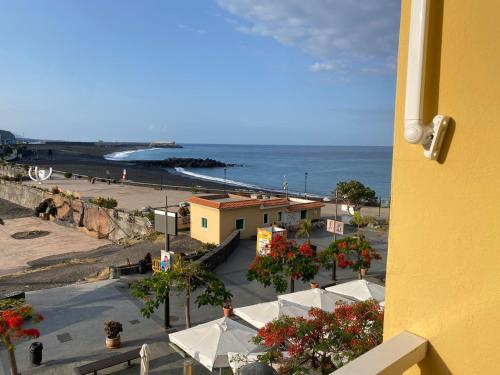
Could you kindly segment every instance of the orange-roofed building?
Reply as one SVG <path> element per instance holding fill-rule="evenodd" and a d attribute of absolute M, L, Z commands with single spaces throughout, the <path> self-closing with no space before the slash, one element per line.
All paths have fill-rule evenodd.
<path fill-rule="evenodd" d="M 211 194 L 213 195 L 194 196 L 189 199 L 191 207 L 191 237 L 203 242 L 220 244 L 234 231 L 239 229 L 241 238 L 251 238 L 256 236 L 257 228 L 269 226 L 273 224 L 289 227 L 297 226 L 303 219 L 317 220 L 321 219 L 321 208 L 324 204 L 316 201 L 294 198 L 288 198 L 257 195 L 248 196 L 229 194 Z"/>

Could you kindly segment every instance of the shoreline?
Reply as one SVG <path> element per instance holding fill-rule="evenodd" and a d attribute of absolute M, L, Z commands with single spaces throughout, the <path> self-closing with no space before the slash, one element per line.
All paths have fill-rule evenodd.
<path fill-rule="evenodd" d="M 170 186 L 174 187 L 208 189 L 221 190 L 237 190 L 271 192 L 257 187 L 250 187 L 227 183 L 217 182 L 185 175 L 180 172 L 174 172 L 158 167 L 149 167 L 138 161 L 123 161 L 106 159 L 105 156 L 115 153 L 144 149 L 144 145 L 134 144 L 86 144 L 78 143 L 62 142 L 60 143 L 34 144 L 27 145 L 27 149 L 35 153 L 34 157 L 24 157 L 16 162 L 23 164 L 36 165 L 42 167 L 51 167 L 55 170 L 102 179 L 114 179 L 118 182 L 122 177 L 123 169 L 127 169 L 127 178 L 131 184 L 135 183 L 156 186 Z M 49 158 L 49 150 L 52 150 L 52 159 Z"/>

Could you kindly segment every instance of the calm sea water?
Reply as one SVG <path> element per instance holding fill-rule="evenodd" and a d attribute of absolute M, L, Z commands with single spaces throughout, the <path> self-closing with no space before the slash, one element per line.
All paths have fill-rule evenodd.
<path fill-rule="evenodd" d="M 288 182 L 289 191 L 303 193 L 306 189 L 309 194 L 329 196 L 338 181 L 356 179 L 374 189 L 380 198 L 388 198 L 390 194 L 392 147 L 350 146 L 280 146 L 234 145 L 183 144 L 183 149 L 153 149 L 121 152 L 105 156 L 112 160 L 160 160 L 171 157 L 210 158 L 229 163 L 237 164 L 241 166 L 227 168 L 226 179 L 228 184 L 251 187 L 260 187 L 265 189 L 282 190 L 285 175 Z M 224 182 L 224 168 L 198 168 L 190 170 L 178 168 L 176 172 L 196 178 Z M 307 184 L 305 174 L 307 172 Z"/>

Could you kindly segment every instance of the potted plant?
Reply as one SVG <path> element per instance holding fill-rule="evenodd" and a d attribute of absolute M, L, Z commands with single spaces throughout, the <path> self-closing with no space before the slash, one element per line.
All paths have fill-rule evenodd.
<path fill-rule="evenodd" d="M 233 309 L 232 305 L 231 300 L 228 300 L 224 302 L 223 307 L 224 316 L 227 317 L 231 316 L 232 314 Z"/>
<path fill-rule="evenodd" d="M 123 332 L 123 328 L 121 323 L 116 321 L 105 321 L 104 325 L 104 329 L 106 334 L 106 347 L 111 349 L 118 348 L 121 346 L 120 332 Z"/>

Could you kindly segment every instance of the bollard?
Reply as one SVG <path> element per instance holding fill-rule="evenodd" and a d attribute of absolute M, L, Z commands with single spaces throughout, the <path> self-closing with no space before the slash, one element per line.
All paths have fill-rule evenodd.
<path fill-rule="evenodd" d="M 183 365 L 183 375 L 193 375 L 193 360 L 191 359 L 185 359 Z"/>
<path fill-rule="evenodd" d="M 42 360 L 42 356 L 43 344 L 40 342 L 34 342 L 30 345 L 29 349 L 30 353 L 30 360 L 32 364 L 38 366 L 41 364 Z"/>

